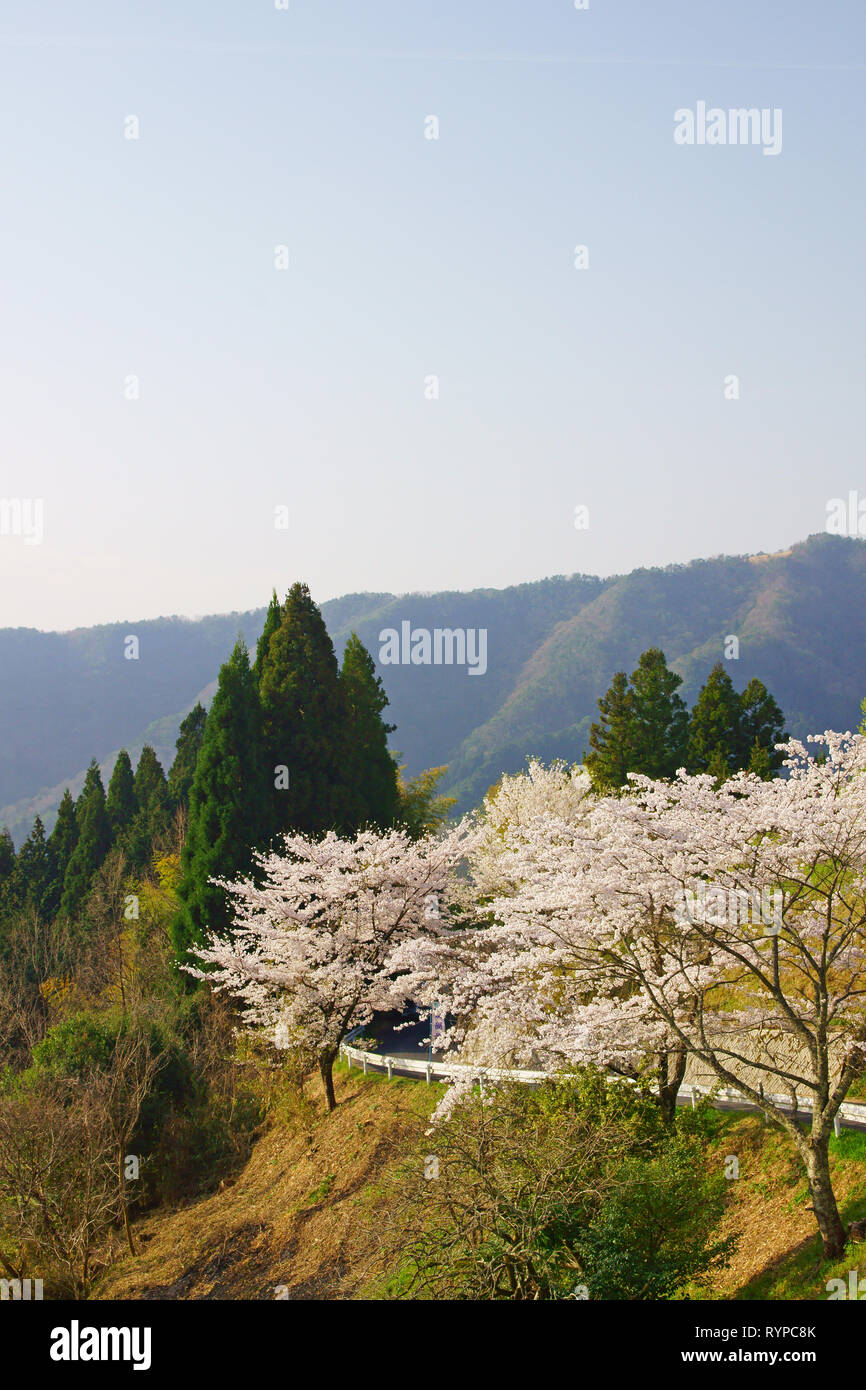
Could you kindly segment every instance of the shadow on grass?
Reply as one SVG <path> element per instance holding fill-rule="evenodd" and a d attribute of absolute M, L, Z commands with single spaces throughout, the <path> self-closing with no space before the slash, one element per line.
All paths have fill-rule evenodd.
<path fill-rule="evenodd" d="M 827 1284 L 831 1279 L 842 1278 L 847 1283 L 850 1269 L 858 1269 L 858 1277 L 866 1274 L 866 1241 L 849 1241 L 843 1256 L 837 1260 L 824 1260 L 820 1237 L 817 1233 L 798 1243 L 772 1261 L 733 1296 L 739 1301 L 827 1300 L 828 1296 Z M 840 1206 L 840 1213 L 845 1226 L 866 1216 L 866 1195 L 862 1195 Z M 859 1134 L 852 1137 L 861 1139 L 865 1136 Z"/>

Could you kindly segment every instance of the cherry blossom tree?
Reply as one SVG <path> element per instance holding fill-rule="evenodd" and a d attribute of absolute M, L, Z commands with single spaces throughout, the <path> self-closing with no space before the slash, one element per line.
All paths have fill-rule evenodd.
<path fill-rule="evenodd" d="M 660 1094 L 664 1110 L 672 1112 L 685 1061 L 681 1044 L 631 981 L 624 982 L 619 961 L 604 962 L 597 949 L 599 943 L 576 910 L 576 893 L 602 849 L 594 819 L 602 802 L 594 797 L 568 809 L 567 818 L 539 808 L 538 813 L 504 826 L 491 856 L 489 841 L 481 831 L 481 853 L 471 855 L 472 870 L 481 859 L 481 872 L 473 882 L 476 890 L 483 884 L 478 923 L 442 942 L 406 942 L 401 958 L 414 966 L 413 989 L 418 998 L 430 990 L 446 1002 L 454 1020 L 443 1040 L 443 1047 L 460 1050 L 460 1058 L 503 1067 L 527 1067 L 555 1072 L 571 1064 L 592 1063 L 633 1078 L 651 1068 L 661 1073 Z M 676 1076 L 668 1083 L 667 1066 L 670 1051 L 677 1054 Z M 500 893 L 489 891 L 498 882 Z"/>
<path fill-rule="evenodd" d="M 678 1068 L 691 1055 L 725 1084 L 736 1088 L 788 1134 L 803 1162 L 826 1255 L 838 1256 L 846 1240 L 829 1177 L 829 1139 L 839 1107 L 866 1063 L 863 1003 L 866 977 L 866 737 L 828 733 L 808 740 L 825 750 L 821 761 L 796 740 L 786 744 L 785 776 L 766 782 L 745 772 L 716 788 L 712 777 L 679 775 L 672 783 L 633 776 L 631 796 L 597 800 L 584 827 L 541 818 L 516 852 L 518 890 L 492 903 L 499 943 L 479 967 L 478 996 L 492 1012 L 519 1014 L 550 1052 L 625 1054 L 646 1025 L 653 1045 L 679 1048 Z M 804 1134 L 793 1114 L 803 1096 L 811 1101 L 811 1120 Z M 507 986 L 493 999 L 489 990 L 497 976 Z"/>
<path fill-rule="evenodd" d="M 590 774 L 580 765 L 571 766 L 558 759 L 546 766 L 537 759 L 529 758 L 526 771 L 516 774 L 505 774 L 485 797 L 478 820 L 479 842 L 470 857 L 470 867 L 474 884 L 481 895 L 500 894 L 515 886 L 516 859 L 520 846 L 532 838 L 533 828 L 540 817 L 550 817 L 575 825 L 584 823 L 593 798 Z"/>
<path fill-rule="evenodd" d="M 448 931 L 447 905 L 455 867 L 473 843 L 473 833 L 466 821 L 444 833 L 413 840 L 404 831 L 364 831 L 349 840 L 330 833 L 319 840 L 288 834 L 278 852 L 257 855 L 261 880 L 218 881 L 234 901 L 233 928 L 223 939 L 212 934 L 206 946 L 195 951 L 204 968 L 189 967 L 192 974 L 233 995 L 243 1004 L 246 1025 L 253 1030 L 272 1030 L 280 1046 L 298 1044 L 315 1051 L 329 1109 L 336 1107 L 332 1068 L 347 1032 L 370 1021 L 375 1011 L 400 1007 L 408 996 L 408 979 L 395 962 L 396 950 L 405 939 L 438 938 Z"/>
<path fill-rule="evenodd" d="M 453 896 L 460 909 L 455 927 L 446 937 L 408 938 L 400 948 L 398 960 L 410 983 L 412 996 L 418 1004 L 447 1006 L 450 1023 L 436 1042 L 443 1054 L 460 1048 L 462 1062 L 472 1057 L 488 1065 L 540 1065 L 541 1044 L 535 1024 L 543 1025 L 546 1017 L 533 984 L 520 980 L 512 957 L 510 932 L 504 932 L 490 908 L 494 900 L 517 891 L 523 874 L 536 868 L 527 847 L 538 843 L 538 823 L 562 822 L 566 835 L 585 823 L 594 796 L 590 776 L 582 767 L 555 760 L 548 766 L 531 757 L 524 772 L 504 775 L 488 793 L 475 819 L 475 839 L 467 854 L 468 876 L 454 883 Z"/>

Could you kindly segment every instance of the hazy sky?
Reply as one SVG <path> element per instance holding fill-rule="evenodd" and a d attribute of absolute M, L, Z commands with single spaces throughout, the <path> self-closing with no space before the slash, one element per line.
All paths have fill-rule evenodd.
<path fill-rule="evenodd" d="M 43 501 L 44 540 L 28 545 L 9 508 L 0 542 L 0 625 L 66 628 L 103 621 L 245 609 L 303 577 L 319 601 L 348 591 L 496 587 L 561 572 L 608 573 L 720 553 L 779 549 L 824 527 L 827 499 L 866 487 L 864 460 L 864 133 L 866 129 L 866 9 L 861 0 L 591 0 L 588 11 L 563 0 L 290 0 L 287 12 L 270 0 L 5 0 L 0 17 L 1 499 Z M 675 110 L 780 109 L 782 146 L 675 144 Z M 588 247 L 589 267 L 575 269 L 575 246 Z M 589 527 L 575 529 L 575 507 L 589 508 Z M 728 376 L 739 377 L 739 399 L 725 399 Z M 274 527 L 278 506 L 288 507 L 288 529 Z"/>

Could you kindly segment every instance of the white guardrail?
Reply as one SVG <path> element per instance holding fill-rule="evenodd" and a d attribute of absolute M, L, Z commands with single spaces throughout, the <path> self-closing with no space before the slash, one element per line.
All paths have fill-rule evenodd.
<path fill-rule="evenodd" d="M 428 1086 L 433 1080 L 452 1081 L 462 1078 L 475 1079 L 483 1086 L 484 1078 L 492 1081 L 508 1079 L 528 1084 L 537 1084 L 551 1079 L 551 1073 L 540 1071 L 495 1068 L 476 1064 L 446 1063 L 371 1052 L 353 1047 L 350 1041 L 362 1029 L 351 1032 L 339 1048 L 350 1068 L 356 1062 L 366 1075 L 368 1066 L 386 1073 L 389 1079 L 395 1074 L 424 1077 Z M 753 1101 L 734 1088 L 706 1086 L 684 1082 L 679 1089 L 679 1096 L 690 1099 L 693 1105 L 702 1096 L 736 1107 L 756 1108 Z M 833 1126 L 837 1135 L 843 1122 L 866 1125 L 866 1104 L 842 1102 Z M 765 1099 L 782 1108 L 796 1114 L 812 1114 L 812 1101 L 797 1101 L 796 1112 L 789 1095 L 766 1093 Z"/>

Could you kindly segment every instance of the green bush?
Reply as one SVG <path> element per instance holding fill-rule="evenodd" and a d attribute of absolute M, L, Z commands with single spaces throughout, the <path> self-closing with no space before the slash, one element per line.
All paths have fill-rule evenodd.
<path fill-rule="evenodd" d="M 723 1174 L 707 1177 L 702 1140 L 666 1129 L 656 1099 L 634 1087 L 613 1083 L 591 1067 L 535 1090 L 508 1083 L 459 1099 L 449 1116 L 427 1131 L 417 1152 L 396 1176 L 384 1212 L 378 1212 L 392 1264 L 381 1286 L 385 1298 L 570 1299 L 584 1285 L 593 1299 L 668 1299 L 689 1280 L 698 1280 L 728 1257 L 734 1242 L 713 1237 L 728 1191 Z M 429 1180 L 425 1165 L 432 1154 L 436 1161 L 435 1181 Z"/>
<path fill-rule="evenodd" d="M 713 1240 L 713 1232 L 723 1213 L 728 1186 L 722 1173 L 707 1176 L 700 1147 L 695 1142 L 674 1138 L 652 1159 L 627 1159 L 616 1173 L 614 1189 L 609 1193 L 586 1230 L 578 1235 L 577 1248 L 583 1277 L 591 1298 L 610 1300 L 658 1300 L 670 1298 L 687 1280 L 700 1281 L 707 1272 L 723 1263 L 735 1247 L 733 1238 Z"/>

